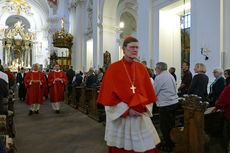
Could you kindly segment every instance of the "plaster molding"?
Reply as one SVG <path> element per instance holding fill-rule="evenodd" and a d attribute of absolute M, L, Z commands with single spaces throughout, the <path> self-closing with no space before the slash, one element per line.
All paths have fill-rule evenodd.
<path fill-rule="evenodd" d="M 80 5 L 82 5 L 86 3 L 86 0 L 72 0 L 72 2 L 70 2 L 69 6 L 69 10 L 71 8 L 75 8 L 79 6 Z"/>
<path fill-rule="evenodd" d="M 110 30 L 116 32 L 121 29 L 117 26 L 112 25 L 103 23 L 103 24 L 100 25 L 104 28 L 102 29 Z M 98 24 L 98 26 L 99 26 L 99 25 Z"/>

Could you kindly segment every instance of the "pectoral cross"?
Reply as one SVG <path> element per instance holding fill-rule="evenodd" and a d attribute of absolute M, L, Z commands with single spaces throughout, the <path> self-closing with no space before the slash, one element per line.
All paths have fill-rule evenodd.
<path fill-rule="evenodd" d="M 132 91 L 134 95 L 135 91 L 136 87 L 133 85 L 129 88 L 132 90 Z"/>

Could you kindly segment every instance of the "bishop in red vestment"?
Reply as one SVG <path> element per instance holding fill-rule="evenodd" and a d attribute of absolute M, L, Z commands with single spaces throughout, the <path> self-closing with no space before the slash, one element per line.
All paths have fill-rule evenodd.
<path fill-rule="evenodd" d="M 34 64 L 32 70 L 33 71 L 28 72 L 26 76 L 25 77 L 24 82 L 25 86 L 27 89 L 26 98 L 25 100 L 26 104 L 30 105 L 30 110 L 29 115 L 31 115 L 34 113 L 39 114 L 40 104 L 43 104 L 43 96 L 44 88 L 46 88 L 46 81 L 44 76 L 43 73 L 38 70 L 38 64 Z"/>
<path fill-rule="evenodd" d="M 153 102 L 156 102 L 156 96 L 152 85 L 150 79 L 150 77 L 144 65 L 138 62 L 134 61 L 138 54 L 138 40 L 132 37 L 129 37 L 123 42 L 124 58 L 119 61 L 114 63 L 109 66 L 104 76 L 97 101 L 105 106 L 106 114 L 106 124 L 105 139 L 107 143 L 108 147 L 108 153 L 158 153 L 157 144 L 159 144 L 160 140 L 156 130 L 150 118 L 152 110 L 152 106 Z"/>
<path fill-rule="evenodd" d="M 48 79 L 49 91 L 50 97 L 50 101 L 52 105 L 52 107 L 55 111 L 56 113 L 60 113 L 60 102 L 64 100 L 64 88 L 66 84 L 67 80 L 67 79 L 66 75 L 63 70 L 62 72 L 59 65 L 55 65 L 54 70 L 49 73 Z"/>

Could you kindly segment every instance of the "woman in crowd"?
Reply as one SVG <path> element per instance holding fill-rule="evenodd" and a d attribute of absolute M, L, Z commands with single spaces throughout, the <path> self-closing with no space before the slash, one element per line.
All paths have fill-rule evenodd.
<path fill-rule="evenodd" d="M 202 98 L 203 99 L 205 99 L 207 96 L 207 87 L 209 80 L 208 76 L 204 73 L 206 73 L 206 68 L 204 64 L 202 63 L 196 63 L 194 68 L 194 72 L 197 73 L 193 78 L 189 89 L 188 92 L 188 94 L 193 94 L 198 96 Z"/>
<path fill-rule="evenodd" d="M 213 74 L 215 78 L 214 82 L 210 85 L 210 90 L 209 94 L 210 102 L 210 107 L 216 106 L 215 105 L 215 101 L 219 99 L 219 96 L 225 87 L 225 80 L 223 76 L 222 77 L 223 73 L 223 70 L 220 68 L 216 68 L 213 70 Z"/>

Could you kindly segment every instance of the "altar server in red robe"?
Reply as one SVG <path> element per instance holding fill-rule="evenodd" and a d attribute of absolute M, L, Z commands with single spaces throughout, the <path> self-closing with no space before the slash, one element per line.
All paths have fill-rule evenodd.
<path fill-rule="evenodd" d="M 59 65 L 55 65 L 54 70 L 49 73 L 48 79 L 49 91 L 50 97 L 50 101 L 52 105 L 52 107 L 58 115 L 59 112 L 60 114 L 60 101 L 61 103 L 64 99 L 64 88 L 66 84 L 67 80 L 66 73 L 65 75 L 64 71 L 60 70 L 60 66 Z"/>
<path fill-rule="evenodd" d="M 108 149 L 108 153 L 158 153 L 157 144 L 159 144 L 160 140 L 156 130 L 150 118 L 152 115 L 152 105 L 156 100 L 156 96 L 148 74 L 147 70 L 144 65 L 140 63 L 135 61 L 138 54 L 138 40 L 132 37 L 129 37 L 124 40 L 123 46 L 124 56 L 121 60 L 110 65 L 106 71 L 102 83 L 97 101 L 105 106 L 106 114 L 106 122 L 105 139 L 107 143 Z"/>
<path fill-rule="evenodd" d="M 29 115 L 31 115 L 34 113 L 39 114 L 40 104 L 43 104 L 43 96 L 44 88 L 46 88 L 46 82 L 45 78 L 43 74 L 38 68 L 39 65 L 38 64 L 34 64 L 32 70 L 33 71 L 28 72 L 26 76 L 25 77 L 24 82 L 25 86 L 27 89 L 26 98 L 25 100 L 26 104 L 30 105 L 30 108 Z"/>

